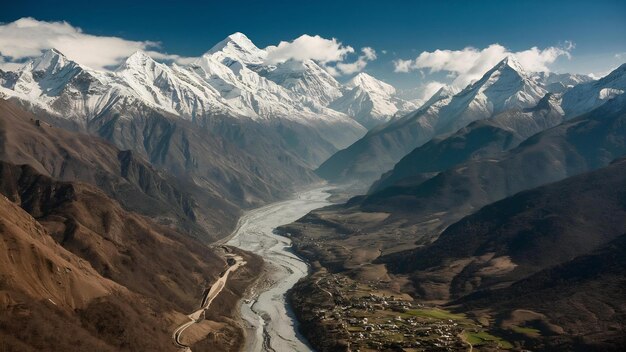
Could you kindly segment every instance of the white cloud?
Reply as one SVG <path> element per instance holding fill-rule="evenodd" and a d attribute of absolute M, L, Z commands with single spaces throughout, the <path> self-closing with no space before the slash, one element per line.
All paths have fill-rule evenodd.
<path fill-rule="evenodd" d="M 138 50 L 143 50 L 156 59 L 175 61 L 183 63 L 191 59 L 174 55 L 169 55 L 153 50 L 159 47 L 158 43 L 150 41 L 134 41 L 112 36 L 97 36 L 84 33 L 81 29 L 66 22 L 54 22 L 40 21 L 29 17 L 25 17 L 10 23 L 0 24 L 0 55 L 4 56 L 4 62 L 0 61 L 0 65 L 6 69 L 15 67 L 15 62 L 40 55 L 42 51 L 53 48 L 57 49 L 76 62 L 95 69 L 104 69 L 108 67 L 117 65 L 124 59 Z"/>
<path fill-rule="evenodd" d="M 348 74 L 353 74 L 362 71 L 367 65 L 368 61 L 374 61 L 377 57 L 376 52 L 373 48 L 369 47 L 365 47 L 361 49 L 362 55 L 358 57 L 356 61 L 350 63 L 346 63 L 340 62 L 336 64 L 336 69 L 339 71 L 334 75 L 338 75 L 337 73 Z"/>
<path fill-rule="evenodd" d="M 159 50 L 161 44 L 151 41 L 136 41 L 110 36 L 100 36 L 84 33 L 81 29 L 66 22 L 46 22 L 27 17 L 10 23 L 0 24 L 0 68 L 13 70 L 21 66 L 25 60 L 39 56 L 43 51 L 53 48 L 57 49 L 70 59 L 88 67 L 96 69 L 108 69 L 117 66 L 126 58 L 139 50 L 144 51 L 156 60 L 174 62 L 184 65 L 193 62 L 196 58 L 163 53 Z M 362 48 L 360 56 L 353 62 L 347 62 L 346 58 L 355 51 L 352 47 L 343 44 L 334 38 L 328 39 L 317 36 L 303 35 L 290 42 L 282 41 L 278 45 L 266 47 L 268 63 L 277 63 L 292 59 L 301 61 L 311 59 L 319 63 L 333 75 L 350 74 L 363 70 L 368 62 L 376 59 L 376 51 L 369 47 Z"/>
<path fill-rule="evenodd" d="M 174 54 L 165 54 L 160 52 L 152 51 L 147 51 L 147 54 L 154 59 L 159 61 L 174 62 L 180 65 L 187 65 L 192 63 L 199 59 L 199 57 L 185 57 Z"/>
<path fill-rule="evenodd" d="M 343 44 L 335 38 L 329 39 L 324 38 L 318 35 L 312 36 L 306 34 L 297 38 L 290 42 L 282 41 L 277 46 L 269 46 L 265 49 L 267 52 L 266 63 L 275 64 L 291 60 L 296 60 L 300 61 L 311 60 L 315 61 L 322 65 L 331 75 L 336 76 L 343 74 L 352 74 L 363 70 L 369 61 L 375 60 L 377 56 L 375 50 L 369 47 L 365 47 L 361 49 L 362 54 L 353 62 L 345 62 L 348 55 L 355 52 L 354 48 Z"/>
<path fill-rule="evenodd" d="M 0 69 L 6 70 L 9 71 L 14 71 L 18 69 L 24 65 L 25 64 L 21 63 L 7 61 L 7 59 L 1 56 L 0 57 Z"/>
<path fill-rule="evenodd" d="M 446 86 L 446 84 L 441 82 L 435 81 L 431 81 L 422 86 L 421 91 L 422 93 L 420 98 L 422 101 L 426 101 L 433 96 L 436 92 L 440 90 L 441 88 Z"/>
<path fill-rule="evenodd" d="M 398 59 L 393 61 L 394 65 L 394 71 L 397 72 L 401 72 L 405 73 L 410 71 L 414 68 L 412 67 L 413 63 L 413 60 L 408 60 Z"/>
<path fill-rule="evenodd" d="M 362 50 L 363 56 L 369 61 L 375 60 L 377 57 L 376 51 L 373 48 L 369 47 L 363 47 Z"/>
<path fill-rule="evenodd" d="M 543 49 L 535 47 L 523 51 L 513 52 L 498 44 L 493 44 L 483 49 L 468 47 L 461 50 L 436 50 L 432 52 L 423 52 L 413 60 L 395 60 L 394 64 L 396 72 L 408 72 L 412 70 L 427 69 L 431 72 L 447 72 L 454 78 L 453 85 L 459 87 L 463 87 L 479 78 L 487 71 L 508 55 L 515 57 L 525 69 L 535 72 L 540 71 L 549 71 L 549 65 L 561 56 L 571 57 L 569 53 L 573 48 L 573 44 L 568 43 L 561 47 L 550 47 Z"/>
<path fill-rule="evenodd" d="M 318 35 L 312 36 L 306 34 L 297 38 L 291 42 L 282 41 L 276 46 L 270 46 L 264 49 L 268 52 L 266 62 L 274 64 L 292 59 L 300 61 L 311 59 L 319 62 L 323 64 L 334 62 L 342 61 L 347 54 L 355 52 L 353 48 L 349 46 L 345 46 L 335 38 L 329 39 L 322 38 Z"/>

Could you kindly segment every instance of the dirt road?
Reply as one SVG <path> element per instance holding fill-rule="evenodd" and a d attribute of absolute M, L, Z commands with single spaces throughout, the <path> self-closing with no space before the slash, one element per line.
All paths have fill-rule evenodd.
<path fill-rule="evenodd" d="M 226 253 L 226 259 L 234 259 L 234 263 L 227 268 L 221 275 L 219 279 L 211 286 L 207 293 L 203 298 L 201 308 L 188 315 L 189 321 L 186 322 L 178 327 L 173 334 L 174 343 L 184 351 L 190 352 L 191 348 L 183 343 L 181 339 L 184 332 L 187 328 L 201 321 L 204 313 L 209 309 L 212 302 L 220 293 L 226 285 L 230 273 L 235 271 L 240 267 L 246 264 L 242 257 L 231 253 Z"/>

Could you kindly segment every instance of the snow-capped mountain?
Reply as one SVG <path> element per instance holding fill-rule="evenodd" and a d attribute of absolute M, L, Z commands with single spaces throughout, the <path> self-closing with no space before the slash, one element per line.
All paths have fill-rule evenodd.
<path fill-rule="evenodd" d="M 398 116 L 409 112 L 418 108 L 418 106 L 411 102 L 399 98 L 396 94 L 396 89 L 392 86 L 384 82 L 377 79 L 366 73 L 359 73 L 349 81 L 346 85 L 348 89 L 343 95 L 331 103 L 330 107 L 338 111 L 346 113 L 367 128 L 372 128 L 383 123 L 390 121 L 394 116 Z"/>
<path fill-rule="evenodd" d="M 391 124 L 385 128 L 391 130 L 403 126 L 410 121 L 414 121 L 423 127 L 422 138 L 429 139 L 436 135 L 455 131 L 473 121 L 491 117 L 501 112 L 512 109 L 521 109 L 533 107 L 544 97 L 547 91 L 538 85 L 517 61 L 511 57 L 507 57 L 483 75 L 481 79 L 471 84 L 459 92 L 450 86 L 443 87 L 436 93 L 416 112 L 403 118 L 396 123 Z M 426 141 L 422 139 L 416 142 L 420 144 Z"/>
<path fill-rule="evenodd" d="M 504 151 L 515 148 L 526 139 L 537 133 L 560 124 L 564 120 L 559 97 L 555 94 L 547 93 L 538 103 L 535 107 L 522 109 L 510 109 L 497 114 L 491 118 L 475 121 L 451 134 L 436 138 L 413 150 L 405 156 L 395 165 L 393 169 L 387 172 L 371 186 L 369 193 L 375 192 L 390 186 L 401 184 L 405 181 L 409 184 L 418 180 L 423 180 L 430 175 L 447 170 L 462 163 L 479 158 L 495 157 Z"/>
<path fill-rule="evenodd" d="M 351 146 L 337 153 L 321 165 L 316 172 L 321 176 L 330 180 L 344 180 L 345 177 L 356 178 L 368 183 L 376 179 L 384 172 L 392 168 L 402 157 L 415 148 L 427 142 L 435 136 L 451 133 L 477 120 L 489 118 L 506 110 L 530 108 L 535 106 L 548 92 L 536 83 L 532 78 L 514 58 L 507 57 L 483 75 L 481 79 L 456 94 L 448 88 L 441 89 L 422 106 L 414 112 L 373 130 Z"/>
<path fill-rule="evenodd" d="M 562 103 L 562 107 L 565 113 L 568 118 L 574 117 L 590 111 L 602 105 L 611 99 L 626 92 L 626 63 L 622 65 L 604 77 L 596 81 L 579 84 L 563 94 Z"/>
<path fill-rule="evenodd" d="M 114 72 L 96 71 L 73 62 L 54 49 L 48 51 L 15 73 L 2 75 L 3 95 L 17 97 L 55 114 L 87 120 L 121 99 L 128 103 L 134 99 L 151 107 L 192 120 L 214 115 L 248 118 L 255 120 L 286 119 L 310 124 L 319 121 L 344 125 L 356 135 L 362 131 L 361 127 L 345 114 L 326 108 L 329 102 L 341 95 L 341 85 L 327 72 L 313 61 L 299 62 L 292 61 L 273 66 L 262 66 L 266 52 L 258 48 L 243 34 L 235 33 L 217 44 L 189 66 L 168 65 L 156 62 L 143 52 L 137 52 L 130 57 Z M 345 145 L 345 141 L 332 141 L 333 144 Z"/>
<path fill-rule="evenodd" d="M 473 120 L 489 117 L 502 111 L 515 108 L 526 108 L 534 106 L 548 92 L 539 86 L 517 61 L 512 57 L 507 57 L 486 73 L 481 79 L 467 87 L 455 96 L 437 121 L 437 125 L 441 127 L 449 125 L 448 129 L 460 128 Z"/>
<path fill-rule="evenodd" d="M 258 66 L 265 54 L 242 35 L 236 34 L 225 39 L 192 64 L 184 66 L 156 62 L 143 52 L 134 53 L 113 71 L 94 70 L 72 61 L 56 50 L 49 50 L 14 72 L 0 72 L 0 96 L 17 101 L 22 105 L 61 125 L 95 134 L 107 139 L 122 149 L 132 149 L 174 174 L 191 176 L 196 183 L 218 190 L 240 204 L 250 204 L 280 191 L 277 185 L 310 179 L 312 175 L 308 169 L 317 165 L 341 148 L 345 147 L 365 133 L 365 129 L 347 115 L 306 100 L 294 91 L 258 74 L 250 68 Z"/>
<path fill-rule="evenodd" d="M 15 72 L 0 72 L 0 96 L 16 99 L 34 109 L 43 110 L 58 118 L 68 120 L 85 129 L 99 128 L 95 132 L 113 140 L 122 148 L 132 147 L 136 135 L 121 128 L 112 131 L 108 119 L 131 121 L 137 118 L 162 114 L 201 126 L 211 126 L 220 134 L 254 153 L 280 147 L 285 148 L 304 165 L 316 166 L 337 150 L 348 146 L 370 129 L 365 139 L 380 141 L 368 146 L 377 150 L 382 162 L 368 165 L 375 177 L 412 149 L 430 140 L 433 136 L 453 132 L 475 120 L 488 118 L 507 110 L 534 107 L 555 83 L 568 88 L 563 100 L 564 110 L 584 110 L 579 105 L 591 108 L 599 103 L 571 98 L 580 90 L 596 90 L 594 99 L 603 101 L 624 91 L 624 86 L 615 74 L 595 83 L 583 83 L 570 89 L 571 85 L 587 79 L 576 75 L 529 74 L 512 58 L 504 59 L 479 80 L 458 93 L 448 88 L 442 89 L 421 106 L 400 98 L 394 87 L 365 73 L 358 74 L 345 85 L 341 84 L 321 66 L 312 60 L 300 61 L 291 60 L 271 65 L 266 63 L 267 51 L 257 47 L 243 33 L 236 33 L 224 39 L 191 64 L 183 66 L 156 62 L 143 52 L 134 53 L 114 71 L 99 71 L 77 64 L 53 48 Z M 359 160 L 353 159 L 340 162 L 344 168 Z M 243 131 L 254 131 L 254 139 L 250 133 L 242 135 Z M 367 147 L 360 152 L 368 154 Z"/>
<path fill-rule="evenodd" d="M 166 112 L 179 115 L 183 118 L 189 119 L 201 114 L 237 114 L 229 106 L 219 99 L 219 93 L 210 86 L 199 84 L 200 78 L 190 76 L 188 71 L 174 65 L 172 67 L 156 62 L 142 52 L 137 52 L 130 57 L 114 72 L 96 71 L 80 65 L 68 59 L 58 51 L 52 49 L 47 51 L 40 57 L 28 63 L 21 69 L 15 73 L 17 79 L 12 82 L 3 82 L 4 94 L 24 100 L 55 115 L 74 120 L 83 125 L 106 109 L 116 109 L 121 105 L 142 104 Z"/>
<path fill-rule="evenodd" d="M 202 79 L 192 71 L 174 64 L 170 66 L 156 62 L 140 50 L 128 58 L 114 73 L 117 79 L 116 83 L 131 88 L 129 94 L 145 103 L 171 113 L 176 114 L 186 119 L 194 119 L 201 116 L 221 113 L 236 116 L 241 114 L 220 96 L 220 92 L 212 86 L 203 83 Z"/>
<path fill-rule="evenodd" d="M 593 79 L 588 75 L 565 73 L 541 72 L 537 72 L 532 74 L 533 79 L 546 90 L 552 93 L 563 93 L 569 89 L 579 84 L 592 81 Z"/>
<path fill-rule="evenodd" d="M 259 48 L 246 36 L 242 33 L 236 32 L 215 45 L 205 54 L 213 57 L 218 61 L 227 64 L 231 60 L 239 61 L 245 64 L 259 64 L 263 63 L 267 55 L 265 51 Z"/>
<path fill-rule="evenodd" d="M 327 106 L 329 103 L 342 95 L 342 86 L 334 77 L 312 60 L 299 61 L 293 60 L 289 60 L 276 65 L 262 66 L 256 66 L 257 72 L 268 79 L 288 89 L 293 92 L 308 106 L 318 110 L 320 106 Z"/>

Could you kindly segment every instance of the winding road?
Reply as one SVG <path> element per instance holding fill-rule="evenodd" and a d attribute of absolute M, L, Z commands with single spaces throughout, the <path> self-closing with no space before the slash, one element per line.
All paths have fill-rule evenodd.
<path fill-rule="evenodd" d="M 202 300 L 201 308 L 188 315 L 189 321 L 188 321 L 176 328 L 172 336 L 177 347 L 181 348 L 184 351 L 191 352 L 191 348 L 183 343 L 181 340 L 183 334 L 186 329 L 194 324 L 199 323 L 205 313 L 209 308 L 213 300 L 218 296 L 225 286 L 230 273 L 235 271 L 240 267 L 246 264 L 242 257 L 231 253 L 227 253 L 225 258 L 234 260 L 234 262 L 221 274 L 219 279 L 212 285 Z M 228 251 L 227 247 L 224 247 L 227 252 Z"/>

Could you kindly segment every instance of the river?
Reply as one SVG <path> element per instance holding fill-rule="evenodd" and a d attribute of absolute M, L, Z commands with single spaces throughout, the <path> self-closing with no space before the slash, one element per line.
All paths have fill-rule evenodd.
<path fill-rule="evenodd" d="M 312 210 L 331 204 L 327 200 L 329 187 L 324 187 L 298 193 L 290 200 L 274 203 L 248 212 L 240 220 L 238 229 L 226 244 L 257 254 L 262 257 L 268 266 L 270 284 L 262 287 L 262 291 L 255 293 L 251 299 L 242 303 L 241 315 L 247 327 L 246 345 L 243 351 L 311 351 L 311 348 L 297 330 L 297 322 L 286 300 L 286 292 L 301 278 L 308 274 L 309 266 L 291 251 L 291 239 L 272 233 L 276 227 L 293 222 Z"/>

